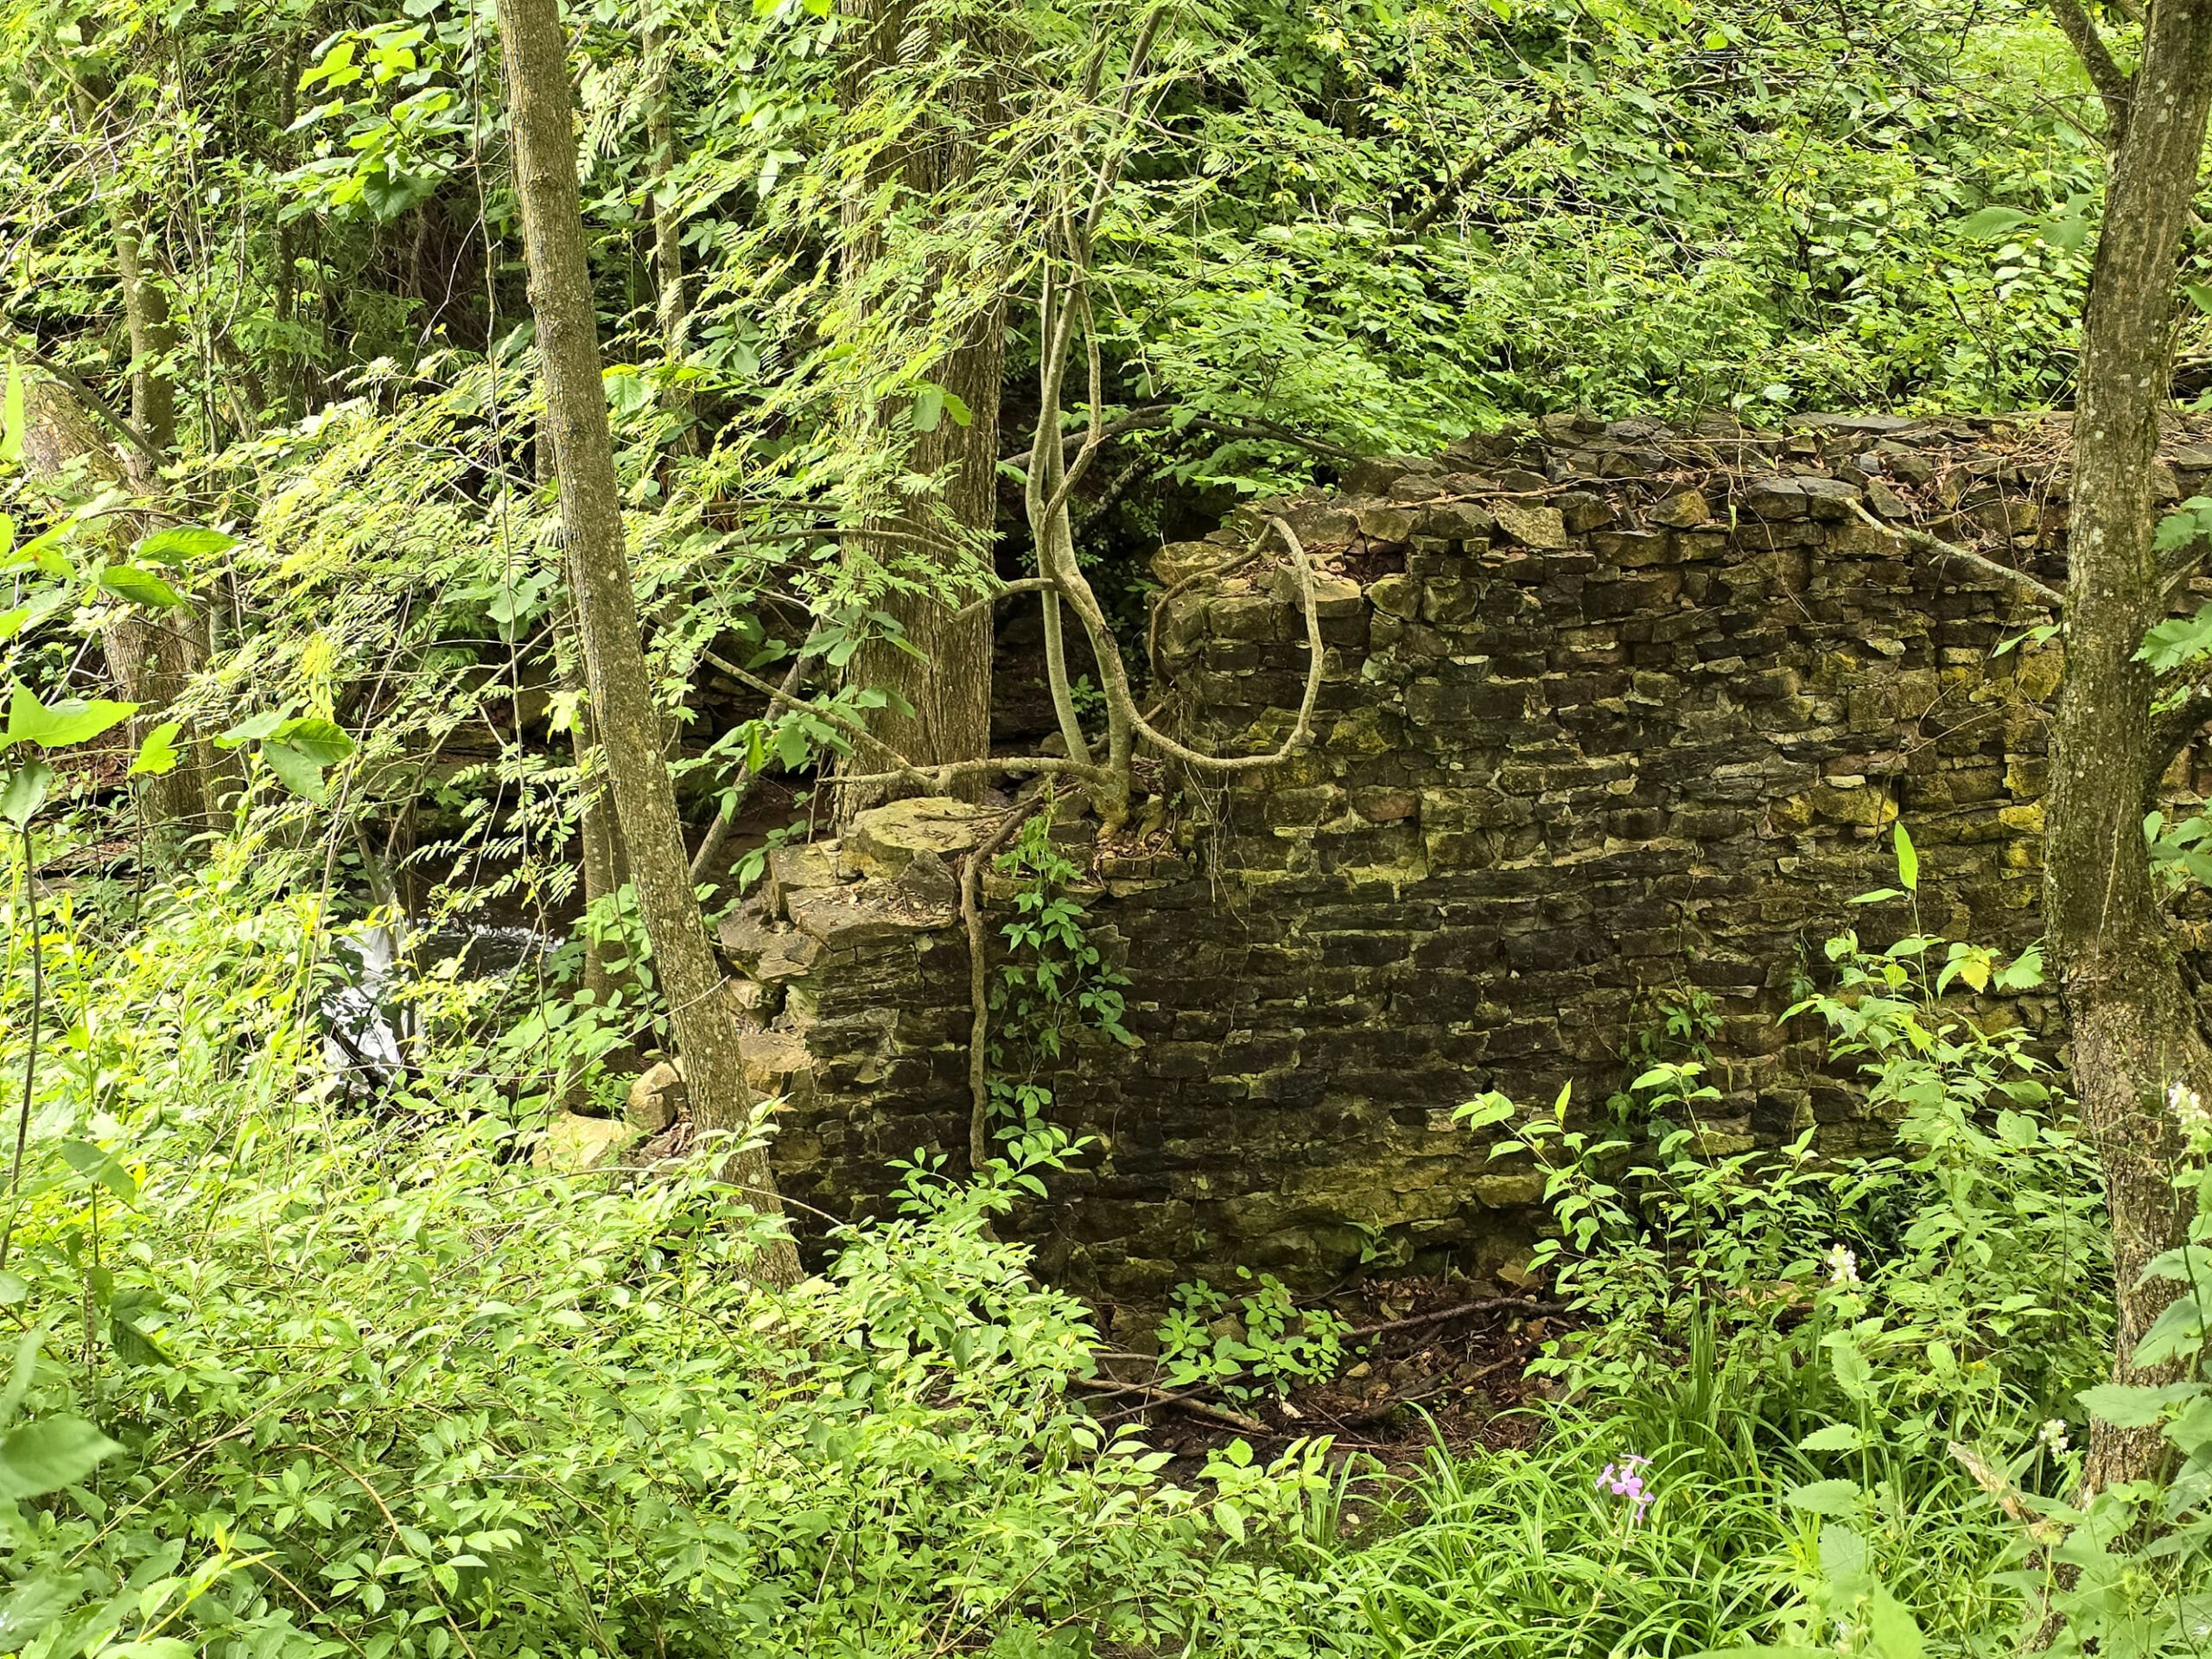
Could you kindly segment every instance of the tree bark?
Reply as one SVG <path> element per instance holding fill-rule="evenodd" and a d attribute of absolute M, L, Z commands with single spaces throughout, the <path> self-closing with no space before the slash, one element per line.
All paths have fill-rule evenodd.
<path fill-rule="evenodd" d="M 114 604 L 103 627 L 103 652 L 120 696 L 141 706 L 129 726 L 134 748 L 164 716 L 204 664 L 207 653 L 203 625 L 189 603 L 169 610 L 149 613 L 130 606 Z M 39 378 L 27 391 L 23 457 L 32 474 L 59 484 L 74 470 L 89 493 L 103 487 L 131 488 L 144 476 L 143 463 L 118 461 L 99 419 L 71 392 L 56 381 Z M 206 743 L 185 744 L 174 770 L 135 779 L 150 844 L 158 862 L 174 861 L 184 836 L 207 827 L 215 809 L 212 798 L 219 773 Z M 126 561 L 132 540 L 154 526 L 150 516 L 132 512 L 99 521 L 111 562 Z"/>
<path fill-rule="evenodd" d="M 696 901 L 642 648 L 622 524 L 580 207 L 571 93 L 556 0 L 499 0 L 498 18 L 505 66 L 528 276 L 561 499 L 562 520 L 586 667 L 594 735 L 603 751 L 616 812 L 696 1121 L 702 1127 L 747 1130 L 753 1113 L 737 1028 Z M 753 1147 L 734 1154 L 728 1170 L 758 1210 L 782 1214 L 766 1152 Z M 795 1249 L 787 1239 L 763 1252 L 756 1270 L 771 1283 L 791 1284 L 799 1274 Z"/>
<path fill-rule="evenodd" d="M 2152 675 L 2135 656 L 2146 629 L 2165 614 L 2164 586 L 2152 544 L 2158 513 L 2152 474 L 2166 393 L 2171 300 L 2212 96 L 2212 0 L 2158 0 L 2128 100 L 2125 137 L 2114 156 L 2085 321 L 2072 476 L 2069 582 L 2063 621 L 2065 670 L 2053 721 L 2054 772 L 2047 808 L 2045 922 L 2072 1033 L 2073 1066 L 2083 1121 L 2101 1159 L 2111 1218 L 2119 1315 L 2114 1377 L 2125 1382 L 2160 1379 L 2132 1361 L 2136 1342 L 2171 1298 L 2172 1286 L 2142 1275 L 2153 1256 L 2184 1241 L 2188 1211 L 2172 1185 L 2183 1141 L 2167 1093 L 2177 1082 L 2212 1094 L 2212 1060 L 2158 912 L 2140 830 L 2143 794 L 2159 763 L 2152 728 Z M 2095 1424 L 2088 1476 L 2093 1490 L 2156 1471 L 2165 1449 L 2158 1433 Z"/>
<path fill-rule="evenodd" d="M 671 92 L 674 41 L 664 27 L 649 25 L 644 29 L 643 46 L 649 78 L 647 102 L 650 194 L 657 321 L 662 335 L 664 352 L 671 365 L 681 365 L 687 353 L 690 306 L 683 267 L 680 220 L 669 181 L 676 163 L 676 139 Z M 693 404 L 687 389 L 672 385 L 664 391 L 664 404 L 686 422 L 676 444 L 683 454 L 696 454 L 698 435 L 690 423 Z"/>
<path fill-rule="evenodd" d="M 846 671 L 849 683 L 889 691 L 894 704 L 870 714 L 868 728 L 905 759 L 921 766 L 982 759 L 989 753 L 993 619 L 988 605 L 962 613 L 968 594 L 885 594 L 877 607 L 896 620 L 912 652 L 886 640 L 870 641 L 855 652 Z M 999 411 L 1005 359 L 1005 312 L 1002 300 L 975 316 L 934 371 L 933 379 L 970 412 L 964 426 L 947 409 L 930 431 L 916 433 L 905 467 L 914 475 L 943 477 L 942 517 L 920 507 L 874 520 L 853 538 L 865 556 L 887 567 L 917 560 L 923 543 L 944 540 L 948 518 L 957 537 L 987 563 L 996 524 Z M 978 147 L 976 134 L 996 119 L 996 97 L 986 83 L 969 79 L 958 85 L 956 108 L 882 161 L 865 197 L 871 201 L 886 184 L 925 202 L 974 173 Z M 848 0 L 847 15 L 855 20 L 855 60 L 843 84 L 849 109 L 865 99 L 872 79 L 898 67 L 912 10 L 908 0 Z M 879 231 L 850 226 L 845 259 L 848 285 L 857 288 L 886 251 Z M 845 816 L 912 789 L 880 785 L 841 790 L 840 810 Z M 856 752 L 847 771 L 880 772 L 881 755 Z M 963 553 L 948 552 L 933 562 L 950 576 L 963 563 Z M 963 791 L 972 798 L 982 787 L 979 778 Z"/>

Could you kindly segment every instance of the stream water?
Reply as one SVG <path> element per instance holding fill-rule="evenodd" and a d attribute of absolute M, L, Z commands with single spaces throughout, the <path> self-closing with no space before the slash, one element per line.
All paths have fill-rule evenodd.
<path fill-rule="evenodd" d="M 542 963 L 559 941 L 530 926 L 492 925 L 413 929 L 402 925 L 356 928 L 334 939 L 329 957 L 337 980 L 320 998 L 326 1059 L 357 1091 L 376 1093 L 394 1083 L 408 1067 L 408 1051 L 417 1031 L 415 1000 L 407 992 L 412 976 L 457 955 L 462 958 L 462 974 L 468 978 L 504 978 Z"/>

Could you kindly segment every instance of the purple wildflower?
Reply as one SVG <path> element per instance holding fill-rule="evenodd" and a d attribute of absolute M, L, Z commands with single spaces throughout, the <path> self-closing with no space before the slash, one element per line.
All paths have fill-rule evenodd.
<path fill-rule="evenodd" d="M 1598 1490 L 1610 1491 L 1616 1496 L 1628 1499 L 1632 1506 L 1629 1524 L 1634 1526 L 1641 1523 L 1656 1495 L 1647 1485 L 1641 1471 L 1649 1466 L 1651 1460 L 1645 1457 L 1630 1455 L 1619 1463 L 1607 1465 L 1595 1484 Z"/>

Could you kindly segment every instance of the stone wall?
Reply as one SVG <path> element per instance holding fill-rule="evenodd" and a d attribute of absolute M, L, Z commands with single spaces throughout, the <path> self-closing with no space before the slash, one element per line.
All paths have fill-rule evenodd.
<path fill-rule="evenodd" d="M 1839 1142 L 1870 1134 L 1848 1078 L 1828 1071 L 1818 1031 L 1777 1020 L 1841 928 L 1884 941 L 1911 925 L 1903 906 L 1847 903 L 1891 875 L 1890 825 L 1902 816 L 1920 849 L 1926 928 L 2013 949 L 2037 934 L 2044 709 L 2058 671 L 2055 644 L 1999 645 L 2048 619 L 2018 588 L 1962 563 L 1911 552 L 1860 514 L 1913 522 L 2051 580 L 2063 574 L 2063 429 L 1834 420 L 1779 434 L 1554 420 L 1543 431 L 1470 442 L 1439 459 L 1364 463 L 1338 494 L 1277 503 L 1321 563 L 1326 675 L 1315 743 L 1284 766 L 1233 782 L 1166 776 L 1142 832 L 1095 851 L 1091 920 L 1126 973 L 1133 1051 L 1102 1042 L 1072 1055 L 1056 1079 L 1058 1117 L 1096 1144 L 1028 1225 L 1052 1273 L 1135 1298 L 1238 1263 L 1327 1283 L 1369 1256 L 1494 1272 L 1533 1237 L 1535 1177 L 1488 1158 L 1452 1109 L 1486 1088 L 1544 1103 L 1567 1081 L 1592 1106 L 1621 1084 L 1630 1046 L 1677 1006 L 1711 1012 L 1723 1135 L 1777 1138 L 1816 1121 Z M 786 1193 L 822 1211 L 852 1215 L 887 1189 L 888 1160 L 965 1144 L 968 969 L 950 869 L 976 832 L 972 809 L 909 804 L 833 842 L 779 851 L 765 889 L 725 926 L 761 1079 L 790 1093 L 776 1155 Z M 1260 752 L 1289 730 L 1306 662 L 1293 574 L 1275 560 L 1185 592 L 1159 618 L 1157 678 L 1186 738 L 1217 753 Z M 1249 541 L 1255 512 L 1204 543 L 1166 546 L 1155 566 L 1165 584 Z M 2192 488 L 2212 453 L 2182 450 L 2175 493 Z M 2052 1032 L 2055 1009 L 2031 997 L 2007 1015 Z"/>

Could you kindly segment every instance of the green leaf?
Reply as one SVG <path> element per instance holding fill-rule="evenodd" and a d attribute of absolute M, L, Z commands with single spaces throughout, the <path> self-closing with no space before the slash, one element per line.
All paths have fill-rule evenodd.
<path fill-rule="evenodd" d="M 1856 905 L 1863 905 L 1884 902 L 1904 896 L 1902 890 L 1894 888 L 1882 888 L 1855 896 L 1847 902 Z"/>
<path fill-rule="evenodd" d="M 41 759 L 34 759 L 19 766 L 0 790 L 0 815 L 20 831 L 24 829 L 47 797 L 54 775 L 51 766 Z"/>
<path fill-rule="evenodd" d="M 1869 1629 L 1885 1659 L 1924 1659 L 1925 1645 L 1922 1632 L 1910 1611 L 1886 1589 L 1876 1585 L 1871 1594 L 1867 1611 Z"/>
<path fill-rule="evenodd" d="M 16 524 L 12 516 L 0 512 L 0 563 L 4 563 L 13 550 L 16 531 Z"/>
<path fill-rule="evenodd" d="M 1958 227 L 1960 233 L 1969 238 L 1988 239 L 2012 231 L 2031 222 L 2031 215 L 2014 209 L 1993 206 L 1980 210 L 1961 221 Z"/>
<path fill-rule="evenodd" d="M 17 1585 L 5 1602 L 0 1602 L 0 1652 L 22 1653 L 30 1641 L 60 1614 L 75 1605 L 82 1578 L 75 1574 L 56 1577 L 36 1574 Z"/>
<path fill-rule="evenodd" d="M 207 527 L 177 526 L 160 531 L 141 540 L 134 552 L 136 559 L 175 567 L 193 559 L 225 553 L 238 545 L 238 538 Z"/>
<path fill-rule="evenodd" d="M 1840 1386 L 1854 1399 L 1866 1399 L 1872 1392 L 1872 1368 L 1859 1347 L 1847 1337 L 1831 1337 L 1828 1340 L 1831 1354 L 1831 1367 Z"/>
<path fill-rule="evenodd" d="M 218 747 L 234 748 L 245 742 L 265 739 L 274 735 L 290 716 L 287 709 L 281 709 L 251 716 L 233 725 L 214 740 Z"/>
<path fill-rule="evenodd" d="M 1848 1526 L 1829 1525 L 1821 1528 L 1817 1545 L 1821 1570 L 1830 1587 L 1846 1596 L 1855 1596 L 1867 1582 L 1872 1571 L 1871 1551 L 1863 1537 Z"/>
<path fill-rule="evenodd" d="M 325 804 L 327 798 L 322 766 L 304 752 L 290 744 L 273 738 L 263 742 L 261 754 L 282 784 L 292 793 L 318 805 Z"/>
<path fill-rule="evenodd" d="M 28 1300 L 29 1290 L 29 1283 L 20 1275 L 11 1271 L 0 1269 L 0 1306 L 11 1306 Z"/>
<path fill-rule="evenodd" d="M 114 1155 L 90 1142 L 67 1139 L 59 1144 L 63 1159 L 75 1170 L 104 1186 L 126 1205 L 135 1204 L 138 1195 L 138 1182 Z"/>
<path fill-rule="evenodd" d="M 20 460 L 26 432 L 25 398 L 22 379 L 17 365 L 11 360 L 7 366 L 4 391 L 0 391 L 0 465 L 13 465 Z"/>
<path fill-rule="evenodd" d="M 181 757 L 174 741 L 181 730 L 181 721 L 165 721 L 148 733 L 130 766 L 127 775 L 163 775 L 174 769 Z"/>
<path fill-rule="evenodd" d="M 103 1460 L 124 1449 L 88 1422 L 75 1417 L 51 1416 L 34 1421 L 0 1437 L 0 1497 L 20 1499 L 44 1495 L 79 1483 Z"/>
<path fill-rule="evenodd" d="M 1808 1434 L 1798 1441 L 1799 1449 L 1805 1451 L 1845 1452 L 1859 1450 L 1865 1444 L 1864 1435 L 1857 1426 L 1846 1423 L 1834 1423 Z"/>
<path fill-rule="evenodd" d="M 354 752 L 355 744 L 347 734 L 334 721 L 318 717 L 307 716 L 286 720 L 270 734 L 273 739 L 301 752 L 321 767 L 340 763 Z"/>
<path fill-rule="evenodd" d="M 944 409 L 945 394 L 941 387 L 931 385 L 923 388 L 916 396 L 912 416 L 912 424 L 915 430 L 923 433 L 933 432 L 939 423 Z"/>
<path fill-rule="evenodd" d="M 1893 826 L 1893 843 L 1900 880 L 1907 892 L 1916 891 L 1918 868 L 1916 852 L 1904 825 L 1901 820 Z"/>
<path fill-rule="evenodd" d="M 7 727 L 0 732 L 0 750 L 17 742 L 30 742 L 48 750 L 87 741 L 130 717 L 138 705 L 103 699 L 86 700 L 69 699 L 49 706 L 42 703 L 30 689 L 18 681 L 14 683 Z"/>
<path fill-rule="evenodd" d="M 181 607 L 184 599 L 166 580 L 134 565 L 110 565 L 100 570 L 97 584 L 107 592 L 132 603 L 159 608 Z"/>
<path fill-rule="evenodd" d="M 1783 1495 L 1784 1502 L 1790 1507 L 1810 1514 L 1840 1518 L 1853 1516 L 1858 1510 L 1862 1491 L 1857 1483 L 1839 1478 L 1803 1484 L 1791 1489 Z"/>
<path fill-rule="evenodd" d="M 118 1359 L 126 1365 L 146 1367 L 170 1364 L 169 1357 L 151 1336 L 130 1319 L 117 1316 L 110 1320 L 110 1344 Z"/>
<path fill-rule="evenodd" d="M 2186 1402 L 2204 1389 L 2202 1383 L 2189 1382 L 2157 1387 L 2107 1383 L 2080 1391 L 2075 1397 L 2093 1417 L 2120 1428 L 2137 1428 L 2152 1427 L 2163 1419 L 2171 1407 Z"/>

